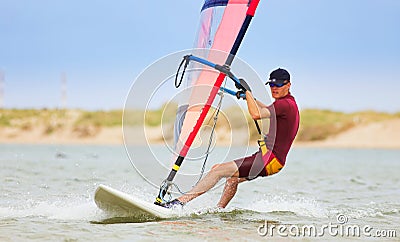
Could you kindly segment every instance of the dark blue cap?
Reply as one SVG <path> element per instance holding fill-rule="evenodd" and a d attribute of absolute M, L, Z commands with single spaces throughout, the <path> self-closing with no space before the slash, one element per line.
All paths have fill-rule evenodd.
<path fill-rule="evenodd" d="M 281 81 L 285 81 L 286 80 L 290 81 L 290 76 L 289 72 L 284 69 L 278 68 L 270 73 L 269 81 L 270 80 L 276 83 L 276 79 L 277 80 Z"/>

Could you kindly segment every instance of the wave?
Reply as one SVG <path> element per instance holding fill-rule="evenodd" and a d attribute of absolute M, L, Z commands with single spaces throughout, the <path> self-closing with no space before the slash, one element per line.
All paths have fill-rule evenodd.
<path fill-rule="evenodd" d="M 288 214 L 292 213 L 293 214 L 301 216 L 319 218 L 324 218 L 328 217 L 329 211 L 320 204 L 317 200 L 310 198 L 297 195 L 284 194 L 272 195 L 268 195 L 264 194 L 264 195 L 256 197 L 252 202 L 250 202 L 246 209 L 263 213 L 278 213 L 282 212 Z"/>
<path fill-rule="evenodd" d="M 324 203 L 311 198 L 296 194 L 290 194 L 258 195 L 245 204 L 240 204 L 234 203 L 224 209 L 218 208 L 213 206 L 203 207 L 209 202 L 212 195 L 208 193 L 204 198 L 197 201 L 197 199 L 185 206 L 181 217 L 175 219 L 201 219 L 218 218 L 231 221 L 237 220 L 242 221 L 262 221 L 266 218 L 272 220 L 286 221 L 296 219 L 301 219 L 306 221 L 313 220 L 317 220 L 321 221 L 328 218 L 334 218 L 339 214 L 343 214 L 352 219 L 376 218 L 380 220 L 398 221 L 400 213 L 400 205 L 397 203 L 370 203 L 360 206 L 347 205 L 342 204 L 330 205 L 326 208 Z M 93 223 L 125 223 L 144 222 L 135 220 L 129 217 L 110 215 L 97 208 L 92 197 L 87 198 L 77 198 L 69 197 L 56 201 L 40 201 L 29 199 L 23 202 L 18 201 L 18 204 L 4 204 L 0 206 L 0 219 L 4 221 L 25 218 L 39 217 L 54 220 L 65 220 L 85 221 Z M 244 199 L 240 199 L 239 202 L 244 202 Z M 142 196 L 146 193 L 141 192 Z"/>
<path fill-rule="evenodd" d="M 0 207 L 0 215 L 1 219 L 14 219 L 30 217 L 44 217 L 49 219 L 60 220 L 85 220 L 96 217 L 99 213 L 94 203 L 88 201 L 84 202 L 80 201 L 59 201 L 55 202 L 43 201 L 27 201 L 26 205 L 10 206 L 4 207 Z"/>

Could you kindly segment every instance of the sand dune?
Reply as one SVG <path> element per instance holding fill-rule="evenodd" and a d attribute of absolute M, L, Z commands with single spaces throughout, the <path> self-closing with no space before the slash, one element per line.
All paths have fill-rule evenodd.
<path fill-rule="evenodd" d="M 400 149 L 400 119 L 392 119 L 384 121 L 366 124 L 361 124 L 347 131 L 322 141 L 308 142 L 295 142 L 295 146 L 302 147 L 337 147 L 360 148 L 387 148 Z M 77 133 L 67 129 L 62 129 L 50 134 L 43 134 L 44 127 L 36 127 L 35 129 L 27 130 L 23 130 L 12 128 L 0 128 L 0 143 L 16 143 L 39 144 L 123 144 L 122 127 L 99 128 L 96 130 L 91 130 L 92 134 L 84 137 L 81 136 Z M 133 144 L 146 144 L 146 142 L 157 143 L 163 142 L 161 129 L 157 127 L 151 128 L 146 128 L 146 138 L 141 127 L 135 127 L 131 132 L 138 135 L 136 136 Z M 236 132 L 236 135 L 244 136 L 234 140 L 243 140 L 243 144 L 237 142 L 233 145 L 246 145 L 248 136 L 246 132 Z M 217 144 L 224 145 L 229 145 L 230 139 L 225 139 L 222 135 L 218 139 Z"/>
<path fill-rule="evenodd" d="M 373 123 L 360 125 L 353 128 L 345 132 L 341 133 L 336 136 L 328 138 L 327 140 L 315 142 L 311 142 L 299 143 L 299 145 L 305 145 L 323 147 L 344 147 L 367 148 L 400 148 L 400 119 L 393 119 L 380 122 Z"/>

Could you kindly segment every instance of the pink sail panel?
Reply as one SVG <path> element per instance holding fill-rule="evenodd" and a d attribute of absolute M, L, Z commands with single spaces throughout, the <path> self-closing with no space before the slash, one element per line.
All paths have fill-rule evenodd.
<path fill-rule="evenodd" d="M 195 42 L 195 48 L 206 48 L 206 50 L 199 51 L 200 57 L 217 64 L 223 65 L 228 56 L 231 49 L 237 37 L 246 15 L 248 8 L 249 0 L 229 0 L 225 6 L 215 6 L 204 9 L 201 14 L 200 25 L 198 30 L 197 39 Z M 186 142 L 194 129 L 200 128 L 195 126 L 200 117 L 200 113 L 204 108 L 208 110 L 212 104 L 213 100 L 221 85 L 225 76 L 221 77 L 219 72 L 204 66 L 200 66 L 205 69 L 197 75 L 193 75 L 191 80 L 187 80 L 191 93 L 186 103 L 188 106 L 177 144 L 176 145 L 176 155 L 179 154 L 185 156 L 189 148 Z"/>

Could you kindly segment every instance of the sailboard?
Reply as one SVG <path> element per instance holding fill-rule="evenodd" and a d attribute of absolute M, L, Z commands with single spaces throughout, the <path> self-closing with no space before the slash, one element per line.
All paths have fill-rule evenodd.
<path fill-rule="evenodd" d="M 94 200 L 97 206 L 103 210 L 115 215 L 122 216 L 129 216 L 132 220 L 139 221 L 148 221 L 171 218 L 179 216 L 179 211 L 172 209 L 168 209 L 140 199 L 128 194 L 118 190 L 105 185 L 99 185 L 95 192 Z"/>

